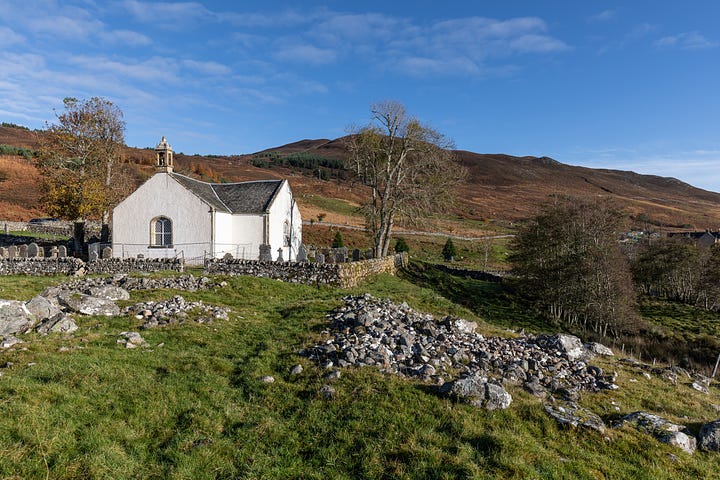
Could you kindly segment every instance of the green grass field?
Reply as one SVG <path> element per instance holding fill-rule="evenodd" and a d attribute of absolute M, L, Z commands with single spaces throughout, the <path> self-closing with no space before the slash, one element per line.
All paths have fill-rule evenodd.
<path fill-rule="evenodd" d="M 119 332 L 138 329 L 139 321 L 129 317 L 79 317 L 80 329 L 71 336 L 27 334 L 20 348 L 0 352 L 0 478 L 26 479 L 129 478 L 215 479 L 244 478 L 515 478 L 660 479 L 715 478 L 720 467 L 720 455 L 698 452 L 692 457 L 631 430 L 610 430 L 606 435 L 558 427 L 543 411 L 540 402 L 519 389 L 511 387 L 514 403 L 505 411 L 485 412 L 441 398 L 431 386 L 382 374 L 370 369 L 346 369 L 333 385 L 338 394 L 330 401 L 319 394 L 325 372 L 296 352 L 322 338 L 326 312 L 341 303 L 345 294 L 370 292 L 441 316 L 450 313 L 478 321 L 484 334 L 505 333 L 505 326 L 540 327 L 531 319 L 510 320 L 521 313 L 515 305 L 499 308 L 510 299 L 487 286 L 471 291 L 475 298 L 463 303 L 453 286 L 426 288 L 401 278 L 382 276 L 354 290 L 309 287 L 246 277 L 227 277 L 228 286 L 209 291 L 181 292 L 162 290 L 134 292 L 128 304 L 149 299 L 164 299 L 180 293 L 187 299 L 231 307 L 230 320 L 203 324 L 191 322 L 141 332 L 151 348 L 126 349 L 116 343 Z M 618 370 L 619 391 L 583 395 L 580 403 L 609 420 L 621 414 L 644 408 L 694 427 L 716 418 L 717 390 L 706 396 L 683 385 L 673 386 L 655 378 L 649 381 L 615 362 L 600 362 L 605 370 Z M 0 277 L 0 298 L 28 299 L 59 278 Z M 300 362 L 306 369 L 298 376 L 289 375 L 291 367 Z M 276 381 L 266 385 L 259 378 L 272 374 Z"/>

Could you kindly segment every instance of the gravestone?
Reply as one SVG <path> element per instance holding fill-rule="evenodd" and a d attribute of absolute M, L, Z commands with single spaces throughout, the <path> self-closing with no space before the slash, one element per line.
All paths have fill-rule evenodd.
<path fill-rule="evenodd" d="M 112 248 L 110 247 L 104 247 L 102 250 L 102 258 L 104 259 L 108 259 L 112 258 Z"/>
<path fill-rule="evenodd" d="M 365 259 L 368 260 L 372 259 L 374 258 L 373 251 L 372 249 L 368 249 L 365 253 Z"/>
<path fill-rule="evenodd" d="M 18 250 L 16 246 L 15 245 L 11 245 L 7 250 L 8 250 L 8 258 L 16 258 L 18 255 Z"/>
<path fill-rule="evenodd" d="M 97 252 L 95 251 L 93 251 L 89 253 L 89 260 L 90 262 L 94 262 L 98 260 L 99 257 Z"/>
<path fill-rule="evenodd" d="M 229 252 L 228 252 L 223 256 L 223 260 L 233 260 L 233 255 Z"/>
<path fill-rule="evenodd" d="M 299 246 L 298 253 L 296 259 L 299 262 L 306 262 L 307 260 L 307 252 L 305 247 L 303 243 Z"/>
<path fill-rule="evenodd" d="M 63 246 L 59 246 L 58 249 L 57 254 L 58 258 L 63 258 L 67 257 L 67 250 L 66 246 L 62 245 Z"/>
<path fill-rule="evenodd" d="M 7 250 L 5 247 L 0 247 L 0 258 L 6 258 L 8 257 Z"/>
<path fill-rule="evenodd" d="M 22 244 L 24 245 L 20 245 L 18 249 L 18 257 L 23 258 L 27 258 L 28 256 L 28 245 Z"/>
<path fill-rule="evenodd" d="M 262 261 L 272 261 L 271 248 L 271 246 L 267 244 L 261 244 L 259 247 L 259 260 Z"/>
<path fill-rule="evenodd" d="M 137 259 L 143 259 L 145 258 L 144 254 L 137 254 Z"/>
<path fill-rule="evenodd" d="M 352 253 L 352 259 L 354 262 L 359 261 L 362 259 L 362 254 L 360 250 L 358 249 L 354 249 Z"/>
<path fill-rule="evenodd" d="M 53 246 L 50 250 L 50 258 L 58 258 L 59 254 L 59 250 L 57 246 Z"/>
<path fill-rule="evenodd" d="M 41 246 L 38 246 L 37 255 L 37 257 L 42 258 L 46 257 L 45 256 L 45 248 Z"/>
<path fill-rule="evenodd" d="M 331 252 L 327 254 L 323 254 L 323 255 L 325 259 L 325 263 L 330 264 L 334 264 L 335 262 L 335 255 Z"/>
<path fill-rule="evenodd" d="M 334 249 L 335 253 L 338 254 L 338 253 L 344 255 L 344 257 L 347 257 L 349 253 L 349 251 L 348 247 L 339 247 Z"/>
<path fill-rule="evenodd" d="M 322 253 L 318 253 L 315 257 L 315 263 L 320 264 L 324 264 L 325 262 L 325 257 Z"/>
<path fill-rule="evenodd" d="M 5 223 L 4 226 L 4 233 L 5 235 L 9 235 L 9 227 L 7 223 Z"/>
<path fill-rule="evenodd" d="M 314 258 L 316 255 L 316 248 L 312 245 L 307 249 L 308 256 Z"/>
<path fill-rule="evenodd" d="M 280 262 L 284 262 L 283 255 L 283 250 L 282 248 L 278 248 L 278 254 L 277 261 Z"/>
<path fill-rule="evenodd" d="M 341 264 L 342 263 L 346 263 L 347 256 L 345 253 L 341 252 L 336 252 L 334 256 L 335 258 L 335 263 Z"/>
<path fill-rule="evenodd" d="M 27 256 L 30 258 L 36 258 L 39 256 L 38 253 L 38 245 L 33 242 L 28 245 L 27 250 Z"/>

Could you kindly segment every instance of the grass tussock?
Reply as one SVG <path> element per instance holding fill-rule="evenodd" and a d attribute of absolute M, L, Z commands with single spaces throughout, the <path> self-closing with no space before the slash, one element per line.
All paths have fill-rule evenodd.
<path fill-rule="evenodd" d="M 515 401 L 507 411 L 485 412 L 441 398 L 431 386 L 378 373 L 372 369 L 346 369 L 334 384 L 336 395 L 330 401 L 319 393 L 326 372 L 296 353 L 304 346 L 323 339 L 324 314 L 349 293 L 371 293 L 441 315 L 449 313 L 481 320 L 453 298 L 386 275 L 354 291 L 286 284 L 273 280 L 231 277 L 226 287 L 194 292 L 159 290 L 133 293 L 132 301 L 168 298 L 180 292 L 185 298 L 231 307 L 230 320 L 203 324 L 191 322 L 141 332 L 152 347 L 126 350 L 116 343 L 119 332 L 138 328 L 135 318 L 81 317 L 78 331 L 71 336 L 27 334 L 22 348 L 0 352 L 0 364 L 4 364 L 0 381 L 0 478 L 163 478 L 186 479 L 241 478 L 645 478 L 711 478 L 720 467 L 719 456 L 700 452 L 692 457 L 662 445 L 644 435 L 625 429 L 603 435 L 559 427 L 545 415 L 539 402 L 519 389 L 510 389 Z M 658 378 L 649 380 L 618 363 L 600 363 L 603 369 L 618 369 L 620 390 L 582 397 L 581 403 L 609 420 L 622 413 L 644 408 L 693 425 L 712 419 L 715 393 L 704 396 L 683 384 L 671 385 Z M 0 297 L 29 298 L 57 279 L 21 277 L 0 277 Z M 481 326 L 485 334 L 501 330 L 483 310 Z M 299 362 L 306 368 L 302 374 L 292 377 L 289 369 Z M 268 384 L 259 379 L 271 374 L 276 382 Z"/>

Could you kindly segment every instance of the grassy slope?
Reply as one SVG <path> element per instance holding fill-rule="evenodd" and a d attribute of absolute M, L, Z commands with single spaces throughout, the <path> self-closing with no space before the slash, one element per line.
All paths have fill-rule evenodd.
<path fill-rule="evenodd" d="M 142 332 L 153 348 L 127 350 L 116 344 L 118 332 L 137 328 L 138 321 L 128 318 L 82 317 L 79 331 L 71 337 L 27 335 L 26 349 L 0 353 L 0 364 L 10 361 L 0 382 L 0 477 L 16 478 L 507 478 L 710 478 L 720 467 L 720 456 L 700 452 L 691 457 L 629 430 L 611 431 L 608 436 L 560 428 L 545 416 L 538 401 L 515 388 L 513 406 L 504 412 L 484 412 L 440 398 L 428 386 L 380 374 L 370 369 L 349 369 L 335 385 L 337 397 L 327 401 L 318 393 L 324 372 L 296 354 L 298 349 L 322 336 L 324 312 L 338 304 L 349 291 L 284 284 L 274 280 L 231 278 L 228 286 L 215 291 L 184 293 L 185 298 L 232 306 L 231 320 L 204 324 L 187 324 Z M 601 364 L 602 368 L 619 370 L 620 391 L 583 396 L 582 403 L 609 419 L 618 415 L 609 402 L 615 402 L 625 412 L 645 408 L 697 426 L 718 414 L 710 407 L 717 395 L 704 396 L 684 386 L 671 386 L 656 379 L 649 382 L 616 364 Z M 384 277 L 354 292 L 370 291 L 439 314 L 451 313 L 475 319 L 472 313 L 433 292 L 392 277 Z M 52 280 L 46 278 L 0 277 L 1 298 L 28 298 Z M 132 301 L 167 298 L 177 291 L 134 292 Z M 305 371 L 295 378 L 288 372 L 295 363 L 304 363 Z M 262 384 L 261 375 L 274 375 L 276 383 Z M 499 329 L 480 322 L 485 333 L 497 333 Z"/>

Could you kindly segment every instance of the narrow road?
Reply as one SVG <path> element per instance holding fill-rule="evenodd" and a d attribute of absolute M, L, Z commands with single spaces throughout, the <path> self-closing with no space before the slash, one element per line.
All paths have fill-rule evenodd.
<path fill-rule="evenodd" d="M 511 234 L 497 235 L 478 237 L 469 237 L 447 233 L 418 231 L 398 230 L 393 230 L 393 235 L 406 235 L 429 236 L 448 238 L 449 237 L 455 240 L 477 241 L 487 239 L 513 238 L 515 235 Z M 315 221 L 311 222 L 304 219 L 303 225 L 318 225 L 341 228 L 345 229 L 363 231 L 364 227 L 352 225 L 326 222 Z"/>

